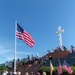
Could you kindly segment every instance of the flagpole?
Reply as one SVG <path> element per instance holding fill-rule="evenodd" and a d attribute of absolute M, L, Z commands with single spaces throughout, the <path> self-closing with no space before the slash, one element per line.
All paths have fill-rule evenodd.
<path fill-rule="evenodd" d="M 14 56 L 14 74 L 16 75 L 16 32 L 17 26 L 17 22 L 15 22 L 15 45 Z"/>

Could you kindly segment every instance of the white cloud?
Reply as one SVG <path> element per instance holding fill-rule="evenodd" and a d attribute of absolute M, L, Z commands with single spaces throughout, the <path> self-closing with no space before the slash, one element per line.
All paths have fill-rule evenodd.
<path fill-rule="evenodd" d="M 13 57 L 13 51 L 15 50 L 9 47 L 11 46 L 7 45 L 0 45 L 0 54 L 1 58 L 0 56 L 0 61 L 3 62 L 11 60 Z"/>
<path fill-rule="evenodd" d="M 10 50 L 2 50 L 1 48 L 0 53 L 0 55 L 3 55 L 10 52 Z"/>
<path fill-rule="evenodd" d="M 4 44 L 3 43 L 0 45 L 0 55 L 1 57 L 0 57 L 0 64 L 2 62 L 10 61 L 14 59 L 14 44 L 12 45 L 10 43 L 6 44 L 4 43 Z M 28 56 L 27 55 L 32 55 L 33 53 L 32 52 L 26 52 L 22 50 L 20 51 L 20 50 L 16 50 L 16 59 L 17 59 L 19 58 L 21 59 Z M 18 44 L 18 45 L 21 45 L 21 44 Z M 35 53 L 34 53 L 35 54 Z"/>

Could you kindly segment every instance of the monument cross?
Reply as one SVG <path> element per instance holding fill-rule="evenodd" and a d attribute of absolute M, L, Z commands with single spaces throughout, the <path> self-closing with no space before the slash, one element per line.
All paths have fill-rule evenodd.
<path fill-rule="evenodd" d="M 58 31 L 56 31 L 56 33 L 58 36 L 59 46 L 62 50 L 63 52 L 62 45 L 62 38 L 61 33 L 65 31 L 61 29 L 61 26 L 58 26 Z"/>

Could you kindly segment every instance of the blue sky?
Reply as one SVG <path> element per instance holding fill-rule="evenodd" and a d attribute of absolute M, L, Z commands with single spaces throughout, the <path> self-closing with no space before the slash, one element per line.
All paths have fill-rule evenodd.
<path fill-rule="evenodd" d="M 75 15 L 75 0 L 0 0 L 0 63 L 2 63 L 6 61 L 6 60 L 9 61 L 13 59 L 14 58 L 14 54 L 15 38 L 15 21 L 17 21 L 21 27 L 29 33 L 35 41 L 35 44 L 33 48 L 31 48 L 28 46 L 22 41 L 18 39 L 17 40 L 17 58 L 23 58 L 28 56 L 26 55 L 32 55 L 32 53 L 35 57 L 37 52 L 38 53 L 40 57 L 48 52 L 46 51 L 49 50 L 52 52 L 53 52 L 52 48 L 58 46 L 58 36 L 54 33 L 56 32 L 59 25 L 60 25 L 63 30 L 64 28 L 64 33 L 62 33 L 62 41 L 63 45 L 67 47 L 69 51 L 71 45 L 73 45 L 75 46 Z"/>

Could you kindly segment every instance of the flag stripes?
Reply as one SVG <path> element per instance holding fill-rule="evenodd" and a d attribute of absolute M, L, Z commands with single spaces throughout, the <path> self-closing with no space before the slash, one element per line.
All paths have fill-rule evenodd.
<path fill-rule="evenodd" d="M 17 22 L 17 30 L 16 34 L 17 38 L 24 41 L 28 46 L 33 47 L 33 46 L 35 42 L 32 38 L 29 34 L 27 34 L 29 33 L 24 30 L 23 29 Z"/>
<path fill-rule="evenodd" d="M 69 65 L 66 61 L 66 59 L 63 64 L 63 67 L 62 68 L 68 72 L 70 74 L 74 73 L 73 72 L 73 71 L 69 66 Z"/>
<path fill-rule="evenodd" d="M 58 75 L 62 74 L 62 68 L 59 58 L 58 61 Z"/>

